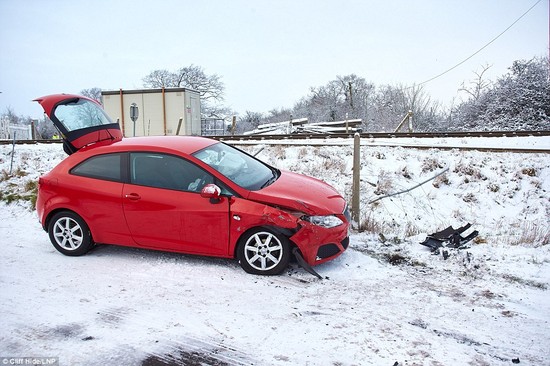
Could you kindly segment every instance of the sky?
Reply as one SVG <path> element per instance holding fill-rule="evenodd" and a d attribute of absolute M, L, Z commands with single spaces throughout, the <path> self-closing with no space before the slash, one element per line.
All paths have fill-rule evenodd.
<path fill-rule="evenodd" d="M 162 69 L 173 71 L 190 64 L 201 66 L 207 74 L 218 74 L 225 85 L 225 105 L 240 113 L 251 111 L 264 113 L 275 108 L 291 107 L 313 87 L 319 87 L 340 76 L 355 74 L 378 86 L 419 84 L 451 68 L 475 53 L 511 25 L 534 5 L 533 9 L 495 41 L 457 68 L 424 85 L 425 92 L 445 106 L 465 98 L 458 90 L 464 82 L 471 82 L 484 65 L 492 65 L 485 75 L 492 81 L 505 74 L 514 61 L 548 56 L 549 38 L 549 0 L 355 0 L 206 0 L 202 1 L 174 0 L 101 0 L 89 1 L 41 0 L 0 0 L 0 114 L 11 108 L 16 114 L 40 118 L 43 112 L 33 98 L 58 93 L 78 93 L 83 89 L 98 87 L 104 90 L 139 89 L 143 87 L 143 78 L 153 70 Z"/>

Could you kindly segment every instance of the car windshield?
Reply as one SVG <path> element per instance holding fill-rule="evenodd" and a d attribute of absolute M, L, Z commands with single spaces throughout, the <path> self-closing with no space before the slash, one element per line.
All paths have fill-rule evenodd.
<path fill-rule="evenodd" d="M 57 106 L 54 112 L 55 118 L 61 122 L 68 132 L 89 127 L 110 124 L 114 123 L 110 119 L 98 105 L 86 99 L 75 99 Z"/>
<path fill-rule="evenodd" d="M 258 190 L 266 187 L 276 181 L 279 176 L 279 172 L 275 169 L 247 154 L 237 149 L 222 143 L 218 143 L 207 147 L 193 154 L 197 158 L 212 167 L 238 185 L 249 190 Z"/>

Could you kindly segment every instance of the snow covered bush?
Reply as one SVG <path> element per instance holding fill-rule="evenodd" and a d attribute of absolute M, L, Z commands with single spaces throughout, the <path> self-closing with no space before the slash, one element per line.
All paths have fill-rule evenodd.
<path fill-rule="evenodd" d="M 515 61 L 510 68 L 510 72 L 498 79 L 494 85 L 481 93 L 477 99 L 473 97 L 459 105 L 451 114 L 452 120 L 456 122 L 451 127 L 455 130 L 489 131 L 494 130 L 550 130 L 550 77 L 548 59 L 544 57 L 539 57 L 528 61 L 522 60 Z"/>

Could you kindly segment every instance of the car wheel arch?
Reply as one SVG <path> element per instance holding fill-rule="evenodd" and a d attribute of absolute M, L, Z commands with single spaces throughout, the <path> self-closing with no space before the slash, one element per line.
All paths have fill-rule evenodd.
<path fill-rule="evenodd" d="M 89 252 L 95 245 L 91 231 L 85 219 L 75 212 L 71 210 L 66 210 L 62 209 L 56 211 L 51 217 L 48 222 L 48 232 L 51 242 L 56 249 L 63 254 L 69 256 L 80 256 Z"/>
<path fill-rule="evenodd" d="M 235 256 L 243 270 L 248 273 L 258 275 L 277 275 L 283 272 L 294 257 L 293 252 L 296 246 L 288 237 L 288 230 L 270 226 L 256 226 L 244 232 L 237 243 Z"/>
<path fill-rule="evenodd" d="M 260 225 L 258 226 L 250 227 L 242 233 L 236 241 L 233 250 L 233 258 L 238 258 L 238 255 L 237 255 L 239 247 L 244 239 L 253 231 L 265 229 L 273 231 L 277 234 L 283 235 L 289 241 L 291 252 L 296 246 L 300 251 L 300 248 L 289 238 L 297 231 L 295 230 L 267 225 Z"/>
<path fill-rule="evenodd" d="M 47 233 L 50 226 L 50 223 L 53 217 L 57 214 L 61 212 L 67 212 L 72 213 L 78 216 L 87 224 L 90 235 L 93 242 L 93 233 L 87 220 L 84 219 L 82 215 L 75 211 L 67 208 L 56 208 L 48 213 L 45 220 L 43 226 L 43 228 Z"/>

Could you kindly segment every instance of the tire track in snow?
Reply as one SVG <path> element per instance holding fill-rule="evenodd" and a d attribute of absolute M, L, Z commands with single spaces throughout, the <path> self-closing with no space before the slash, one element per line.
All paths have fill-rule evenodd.
<path fill-rule="evenodd" d="M 151 352 L 142 362 L 142 366 L 151 366 L 160 364 L 165 365 L 207 364 L 219 366 L 232 365 L 237 366 L 252 365 L 256 364 L 250 357 L 247 352 L 225 344 L 217 341 L 205 338 L 200 338 L 192 336 L 184 336 L 178 341 L 163 340 L 162 352 Z"/>

